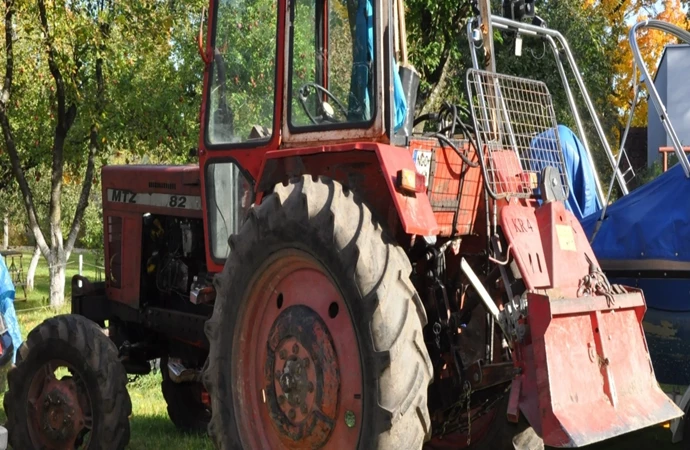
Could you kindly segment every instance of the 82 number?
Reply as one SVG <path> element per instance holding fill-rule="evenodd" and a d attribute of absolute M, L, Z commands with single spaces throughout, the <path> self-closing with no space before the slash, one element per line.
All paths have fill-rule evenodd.
<path fill-rule="evenodd" d="M 170 195 L 169 207 L 176 208 L 185 208 L 186 206 L 186 200 L 187 200 L 185 196 L 182 196 Z"/>

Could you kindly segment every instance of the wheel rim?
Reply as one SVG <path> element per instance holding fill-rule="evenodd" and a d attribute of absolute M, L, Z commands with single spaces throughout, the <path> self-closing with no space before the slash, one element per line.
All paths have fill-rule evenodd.
<path fill-rule="evenodd" d="M 363 407 L 363 389 L 359 349 L 352 319 L 340 292 L 326 272 L 310 255 L 296 250 L 286 250 L 272 256 L 261 268 L 250 285 L 235 337 L 233 370 L 239 389 L 234 389 L 239 432 L 245 448 L 255 449 L 264 448 L 321 448 L 327 443 L 334 448 L 355 448 L 358 441 Z"/>
<path fill-rule="evenodd" d="M 34 448 L 69 449 L 87 448 L 91 437 L 93 424 L 92 409 L 92 401 L 82 377 L 70 364 L 60 360 L 50 360 L 42 365 L 35 373 L 31 380 L 28 395 L 29 432 Z"/>

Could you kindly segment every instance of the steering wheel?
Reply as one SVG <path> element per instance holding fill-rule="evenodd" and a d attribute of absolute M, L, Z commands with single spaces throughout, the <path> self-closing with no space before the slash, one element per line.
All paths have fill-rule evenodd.
<path fill-rule="evenodd" d="M 337 106 L 341 114 L 346 118 L 348 114 L 347 108 L 328 90 L 324 87 L 316 83 L 310 82 L 304 84 L 299 88 L 298 97 L 302 108 L 313 124 L 317 125 L 325 121 L 337 122 L 334 118 L 334 111 L 328 111 L 324 108 L 327 104 L 330 108 L 330 104 L 323 102 L 319 102 L 318 111 L 321 117 L 321 121 L 320 122 L 311 114 L 307 105 L 307 101 L 312 90 L 316 93 L 320 91 L 330 98 Z"/>

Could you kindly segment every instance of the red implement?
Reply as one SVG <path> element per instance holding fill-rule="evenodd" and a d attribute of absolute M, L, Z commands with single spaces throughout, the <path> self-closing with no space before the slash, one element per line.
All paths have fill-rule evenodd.
<path fill-rule="evenodd" d="M 661 390 L 656 380 L 641 323 L 646 309 L 642 292 L 626 287 L 608 286 L 579 222 L 560 202 L 547 203 L 536 209 L 512 201 L 501 210 L 502 226 L 527 287 L 528 315 L 524 337 L 517 345 L 514 355 L 515 362 L 523 371 L 512 386 L 519 384 L 519 408 L 547 445 L 557 447 L 578 447 L 680 417 L 683 413 Z"/>

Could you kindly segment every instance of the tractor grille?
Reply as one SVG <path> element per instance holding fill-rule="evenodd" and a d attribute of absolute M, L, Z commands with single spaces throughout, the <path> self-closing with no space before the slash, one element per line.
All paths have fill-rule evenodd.
<path fill-rule="evenodd" d="M 467 75 L 467 85 L 473 116 L 478 145 L 481 151 L 488 191 L 496 198 L 515 197 L 529 197 L 535 194 L 542 170 L 550 165 L 559 171 L 566 197 L 568 193 L 567 177 L 552 100 L 546 85 L 542 82 L 479 70 L 471 69 Z"/>

